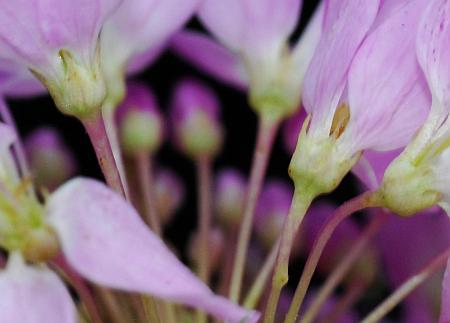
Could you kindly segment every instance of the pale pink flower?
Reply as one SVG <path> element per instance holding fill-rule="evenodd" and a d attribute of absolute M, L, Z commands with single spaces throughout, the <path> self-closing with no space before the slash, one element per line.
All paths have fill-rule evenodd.
<path fill-rule="evenodd" d="M 302 0 L 231 0 L 227 1 L 213 0 L 206 0 L 199 10 L 199 18 L 218 41 L 199 33 L 189 32 L 182 32 L 174 37 L 174 49 L 189 60 L 206 71 L 240 88 L 249 88 L 251 105 L 257 110 L 268 109 L 284 116 L 290 114 L 299 107 L 301 86 L 305 72 L 320 35 L 324 8 L 320 6 L 301 38 L 295 45 L 290 46 L 288 41 L 299 20 Z"/>
<path fill-rule="evenodd" d="M 15 218 L 14 224 L 10 222 L 11 217 L 0 216 L 0 245 L 10 252 L 7 267 L 0 272 L 0 285 L 2 289 L 0 304 L 2 319 L 9 323 L 31 323 L 40 322 L 44 316 L 47 323 L 76 323 L 74 307 L 67 290 L 61 281 L 45 264 L 60 248 L 67 261 L 76 272 L 92 282 L 121 290 L 146 294 L 174 302 L 202 309 L 219 319 L 231 322 L 256 322 L 259 314 L 241 308 L 222 297 L 217 296 L 171 253 L 162 240 L 146 227 L 135 210 L 120 196 L 98 181 L 84 178 L 73 179 L 59 188 L 46 199 L 45 205 L 41 206 L 27 191 L 11 194 L 21 181 L 15 169 L 9 147 L 15 139 L 12 130 L 0 123 L 0 152 L 0 187 L 4 202 L 1 207 L 8 205 L 0 214 L 12 212 Z M 36 265 L 26 264 L 22 258 L 31 261 Z"/>

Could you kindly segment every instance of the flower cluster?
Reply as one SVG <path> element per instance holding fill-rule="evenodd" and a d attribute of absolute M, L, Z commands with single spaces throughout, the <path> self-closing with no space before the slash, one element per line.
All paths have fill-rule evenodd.
<path fill-rule="evenodd" d="M 450 0 L 319 0 L 314 4 L 291 0 L 0 0 L 0 321 L 7 323 L 127 323 L 228 322 L 232 323 L 315 322 L 378 322 L 388 315 L 397 322 L 450 322 Z M 76 175 L 84 168 L 80 152 L 74 153 L 63 139 L 71 134 L 49 126 L 34 129 L 47 120 L 36 120 L 32 131 L 22 141 L 22 112 L 10 111 L 25 98 L 48 93 L 60 113 L 77 119 L 87 132 L 106 183 Z M 188 63 L 226 85 L 210 85 L 198 77 L 186 76 L 176 81 L 168 100 L 150 88 L 143 76 L 135 76 L 152 65 L 165 66 L 157 59 L 169 50 L 176 56 L 165 56 L 184 66 Z M 229 101 L 217 88 L 225 89 L 238 99 L 244 92 L 258 122 L 255 147 L 249 173 L 244 173 L 246 148 L 238 124 L 242 124 L 244 112 L 223 105 Z M 186 173 L 180 153 L 196 166 L 197 226 L 192 232 L 174 224 L 183 212 L 184 225 L 193 206 L 192 180 L 179 178 Z M 283 144 L 291 163 L 276 168 L 279 177 L 266 179 L 271 157 L 280 161 L 276 138 L 281 127 Z M 361 193 L 338 206 L 339 197 L 318 198 L 335 191 L 350 172 L 356 177 L 340 191 L 347 195 L 355 190 Z M 188 238 L 184 251 L 171 246 L 169 230 Z M 235 157 L 235 165 L 223 167 L 214 175 L 214 164 L 220 155 Z M 162 162 L 167 141 L 171 144 L 170 162 Z M 359 315 L 375 302 L 382 302 L 363 318 Z M 300 277 L 297 287 L 288 283 L 292 273 Z M 367 209 L 364 216 L 348 218 L 354 213 Z M 238 156 L 230 153 L 230 147 L 241 148 Z M 401 302 L 402 312 L 389 314 Z M 304 28 L 299 21 L 309 15 Z"/>

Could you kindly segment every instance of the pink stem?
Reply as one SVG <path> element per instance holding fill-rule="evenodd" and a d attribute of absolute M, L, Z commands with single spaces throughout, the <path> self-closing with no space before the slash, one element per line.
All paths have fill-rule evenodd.
<path fill-rule="evenodd" d="M 378 322 L 387 314 L 407 296 L 431 276 L 446 264 L 450 254 L 450 247 L 435 258 L 419 272 L 412 276 L 379 305 L 360 322 L 363 323 L 374 323 Z"/>
<path fill-rule="evenodd" d="M 259 126 L 256 145 L 254 153 L 246 202 L 237 242 L 229 296 L 232 301 L 238 302 L 240 297 L 241 288 L 244 270 L 245 261 L 247 254 L 248 245 L 250 240 L 252 224 L 257 201 L 260 193 L 266 172 L 275 137 L 280 124 L 280 119 L 271 119 L 261 116 L 259 122 Z"/>
<path fill-rule="evenodd" d="M 388 213 L 381 209 L 379 209 L 375 215 L 358 238 L 354 243 L 351 248 L 340 262 L 337 267 L 335 267 L 325 282 L 321 287 L 305 314 L 301 319 L 301 323 L 309 323 L 313 322 L 321 307 L 325 302 L 327 298 L 331 295 L 336 287 L 343 279 L 353 264 L 365 249 L 370 240 L 379 230 L 389 217 Z"/>
<path fill-rule="evenodd" d="M 75 289 L 86 308 L 88 312 L 93 323 L 104 323 L 97 308 L 95 301 L 89 288 L 81 277 L 77 273 L 73 271 L 62 256 L 60 256 L 52 262 L 56 265 L 67 277 L 70 283 Z"/>
<path fill-rule="evenodd" d="M 355 212 L 365 208 L 377 206 L 378 198 L 376 193 L 369 191 L 358 196 L 348 201 L 339 207 L 324 225 L 315 241 L 312 249 L 309 255 L 291 304 L 284 323 L 292 323 L 296 322 L 298 313 L 316 268 L 321 255 L 326 244 L 337 227 L 342 221 Z"/>
<path fill-rule="evenodd" d="M 101 114 L 100 114 L 81 120 L 88 134 L 95 151 L 99 165 L 105 177 L 107 184 L 113 189 L 124 197 L 125 197 L 125 192 L 121 180 L 120 174 L 116 165 L 104 124 Z"/>

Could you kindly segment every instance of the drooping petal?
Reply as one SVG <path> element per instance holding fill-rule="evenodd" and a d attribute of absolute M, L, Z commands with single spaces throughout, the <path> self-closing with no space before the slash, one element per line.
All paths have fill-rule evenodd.
<path fill-rule="evenodd" d="M 47 323 L 76 323 L 76 315 L 75 308 L 68 291 L 60 279 L 52 272 L 46 268 L 37 268 L 26 265 L 18 254 L 12 254 L 9 259 L 6 268 L 0 272 L 0 305 L 1 321 L 7 323 L 41 323 L 45 321 Z"/>
<path fill-rule="evenodd" d="M 13 143 L 17 140 L 17 136 L 15 130 L 11 126 L 0 121 L 0 182 L 7 180 L 13 180 L 13 183 L 17 183 L 19 180 L 19 176 L 17 168 L 15 165 L 15 160 L 11 150 Z M 5 105 L 4 101 L 0 98 L 0 105 Z"/>
<path fill-rule="evenodd" d="M 450 258 L 449 258 L 442 283 L 442 287 L 441 308 L 441 312 L 439 322 L 442 323 L 449 323 L 450 321 Z"/>
<path fill-rule="evenodd" d="M 128 0 L 123 2 L 117 11 L 105 25 L 102 31 L 103 60 L 108 69 L 122 69 L 134 55 L 144 52 L 152 52 L 158 48 L 189 19 L 199 4 L 199 0 L 187 0 L 183 1 L 171 0 L 157 1 L 159 0 Z"/>
<path fill-rule="evenodd" d="M 63 251 L 70 265 L 83 276 L 99 284 L 124 290 L 145 293 L 205 310 L 220 319 L 232 322 L 256 322 L 258 316 L 255 312 L 247 311 L 221 297 L 216 296 L 175 257 L 158 237 L 149 230 L 141 220 L 135 210 L 120 197 L 101 183 L 87 179 L 74 179 L 57 190 L 48 200 L 47 209 L 49 222 L 54 227 L 60 238 Z"/>
<path fill-rule="evenodd" d="M 40 70 L 40 65 L 51 66 L 58 57 L 58 52 L 62 49 L 79 52 L 86 50 L 91 54 L 95 46 L 100 29 L 104 21 L 122 0 L 82 0 L 78 1 L 64 0 L 59 1 L 51 0 L 19 0 L 15 1 L 1 0 L 0 5 L 0 20 L 2 24 L 0 28 L 0 56 L 24 63 L 28 66 Z"/>
<path fill-rule="evenodd" d="M 450 108 L 450 60 L 447 59 L 450 55 L 450 44 L 448 40 L 450 37 L 450 2 L 445 0 L 431 1 L 423 16 L 419 28 L 417 38 L 417 53 L 418 59 L 428 81 L 433 97 L 439 100 L 440 104 L 434 106 L 443 108 L 448 112 Z"/>
<path fill-rule="evenodd" d="M 277 47 L 287 39 L 295 27 L 299 18 L 301 5 L 302 0 L 230 0 L 226 1 L 216 0 L 208 0 L 203 3 L 199 13 L 200 18 L 211 32 L 230 49 L 242 51 L 254 51 L 261 52 L 261 50 Z"/>
<path fill-rule="evenodd" d="M 4 95 L 12 97 L 19 96 L 37 95 L 45 93 L 46 91 L 42 84 L 35 78 L 29 70 L 18 64 L 9 60 L 0 59 L 0 93 Z"/>
<path fill-rule="evenodd" d="M 241 62 L 237 55 L 228 50 L 207 36 L 197 32 L 181 31 L 172 38 L 172 48 L 184 58 L 185 58 L 200 68 L 231 85 L 241 88 L 247 87 L 247 82 L 245 72 Z"/>
<path fill-rule="evenodd" d="M 325 12 L 322 35 L 306 74 L 303 89 L 303 103 L 306 110 L 314 115 L 311 121 L 310 130 L 318 136 L 328 136 L 335 110 L 338 104 L 346 85 L 348 70 L 355 54 L 376 16 L 380 1 L 348 0 L 328 0 L 325 4 Z"/>
<path fill-rule="evenodd" d="M 352 170 L 353 174 L 357 176 L 366 187 L 371 190 L 375 190 L 378 188 L 382 181 L 385 171 L 391 162 L 401 153 L 402 149 L 395 150 L 384 152 L 370 151 L 365 151 L 358 163 L 354 166 Z"/>
<path fill-rule="evenodd" d="M 425 121 L 431 101 L 415 52 L 415 37 L 419 19 L 428 2 L 424 0 L 406 1 L 403 6 L 398 7 L 367 37 L 354 59 L 349 74 L 348 87 L 350 111 L 350 120 L 344 135 L 351 142 L 350 155 L 358 151 L 369 148 L 376 150 L 392 150 L 406 145 L 417 130 Z"/>

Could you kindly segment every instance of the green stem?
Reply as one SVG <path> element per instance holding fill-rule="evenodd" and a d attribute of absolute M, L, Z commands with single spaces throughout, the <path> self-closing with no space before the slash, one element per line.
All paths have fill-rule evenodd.
<path fill-rule="evenodd" d="M 284 323 L 292 323 L 296 322 L 299 310 L 301 307 L 303 300 L 312 278 L 323 250 L 328 241 L 338 225 L 346 218 L 355 212 L 365 208 L 377 206 L 378 200 L 378 196 L 376 193 L 369 191 L 358 196 L 348 201 L 339 207 L 324 225 L 315 241 L 312 249 L 309 255 L 291 304 Z"/>
<path fill-rule="evenodd" d="M 311 194 L 310 192 L 301 190 L 296 186 L 289 213 L 284 225 L 281 235 L 280 247 L 277 256 L 274 272 L 272 278 L 272 283 L 268 301 L 265 311 L 264 319 L 264 323 L 270 323 L 274 322 L 278 302 L 282 289 L 288 280 L 288 271 L 290 255 L 294 240 L 299 228 L 308 209 L 316 194 Z"/>
<path fill-rule="evenodd" d="M 259 120 L 258 134 L 252 164 L 249 184 L 244 211 L 237 242 L 230 288 L 229 296 L 231 300 L 237 302 L 239 301 L 246 258 L 250 239 L 253 220 L 256 205 L 263 183 L 273 145 L 274 140 L 280 124 L 280 120 L 268 117 L 262 115 Z"/>
<path fill-rule="evenodd" d="M 250 309 L 254 309 L 258 303 L 269 280 L 272 271 L 276 261 L 278 252 L 279 244 L 278 240 L 268 255 L 265 261 L 244 301 L 244 307 Z"/>
<path fill-rule="evenodd" d="M 388 218 L 388 213 L 381 209 L 379 209 L 376 215 L 367 226 L 358 238 L 354 243 L 349 251 L 340 262 L 337 267 L 335 267 L 325 282 L 320 288 L 313 301 L 300 321 L 302 323 L 310 323 L 314 321 L 320 309 L 328 298 L 333 292 L 336 287 L 342 280 L 358 257 L 362 254 L 371 238 L 376 234 Z"/>
<path fill-rule="evenodd" d="M 405 282 L 386 299 L 364 318 L 360 323 L 373 323 L 378 322 L 396 306 L 407 296 L 437 271 L 444 267 L 450 255 L 450 248 L 448 248 L 435 258 L 419 272 L 411 277 Z"/>
<path fill-rule="evenodd" d="M 113 189 L 124 197 L 125 197 L 125 192 L 123 187 L 118 169 L 116 165 L 104 124 L 101 113 L 95 115 L 85 119 L 81 120 L 88 134 L 95 151 L 99 165 L 105 177 L 107 184 Z"/>

